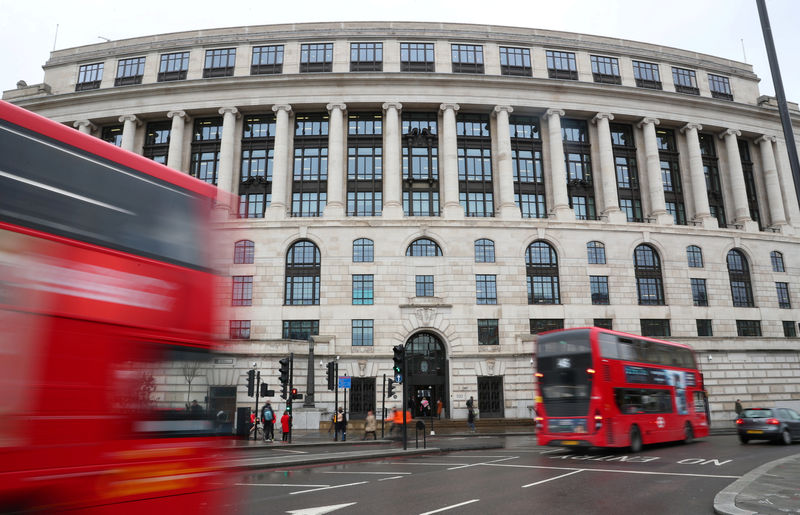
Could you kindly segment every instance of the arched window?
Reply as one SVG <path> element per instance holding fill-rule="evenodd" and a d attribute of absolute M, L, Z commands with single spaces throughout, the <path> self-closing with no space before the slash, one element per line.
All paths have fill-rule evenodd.
<path fill-rule="evenodd" d="M 665 305 L 660 260 L 658 254 L 653 248 L 645 244 L 638 245 L 634 252 L 634 260 L 635 274 L 637 285 L 638 303 L 641 305 Z"/>
<path fill-rule="evenodd" d="M 254 242 L 249 240 L 240 240 L 235 243 L 234 254 L 234 264 L 250 264 L 254 263 Z"/>
<path fill-rule="evenodd" d="M 372 240 L 365 238 L 354 240 L 353 245 L 353 256 L 352 258 L 353 262 L 374 262 L 374 245 Z"/>
<path fill-rule="evenodd" d="M 589 264 L 606 264 L 605 248 L 603 243 L 596 241 L 591 241 L 587 243 L 587 255 Z"/>
<path fill-rule="evenodd" d="M 543 241 L 537 241 L 528 246 L 526 253 L 526 266 L 528 301 L 529 304 L 560 304 L 560 297 L 557 254 L 551 245 Z"/>
<path fill-rule="evenodd" d="M 688 267 L 701 268 L 704 266 L 703 263 L 702 252 L 699 246 L 691 245 L 686 248 Z"/>
<path fill-rule="evenodd" d="M 320 278 L 321 260 L 319 250 L 315 244 L 307 240 L 302 240 L 292 244 L 287 253 L 285 273 L 285 305 L 318 305 L 320 301 Z"/>
<path fill-rule="evenodd" d="M 785 272 L 784 262 L 782 253 L 778 251 L 772 251 L 770 254 L 771 261 L 773 272 Z"/>
<path fill-rule="evenodd" d="M 475 262 L 479 263 L 483 262 L 487 263 L 491 263 L 495 262 L 495 253 L 494 242 L 489 239 L 480 239 L 475 241 L 474 247 L 475 253 Z"/>
<path fill-rule="evenodd" d="M 407 249 L 406 256 L 442 256 L 442 251 L 436 242 L 426 238 L 420 238 L 411 243 Z"/>
<path fill-rule="evenodd" d="M 727 256 L 727 264 L 733 303 L 734 307 L 754 307 L 753 297 L 749 271 L 749 266 L 745 256 L 739 249 L 731 249 Z"/>

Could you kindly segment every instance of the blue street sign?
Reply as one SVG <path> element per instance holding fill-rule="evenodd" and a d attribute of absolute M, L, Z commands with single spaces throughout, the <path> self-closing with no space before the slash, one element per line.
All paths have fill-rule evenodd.
<path fill-rule="evenodd" d="M 402 375 L 398 374 L 395 377 L 395 383 L 402 383 Z"/>
<path fill-rule="evenodd" d="M 351 388 L 351 377 L 349 376 L 340 376 L 338 379 L 338 387 L 341 388 Z"/>

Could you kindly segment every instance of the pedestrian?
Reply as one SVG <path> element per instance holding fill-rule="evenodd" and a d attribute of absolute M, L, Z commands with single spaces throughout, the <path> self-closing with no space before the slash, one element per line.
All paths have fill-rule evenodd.
<path fill-rule="evenodd" d="M 398 408 L 393 408 L 390 417 L 387 419 L 391 422 L 390 423 L 389 435 L 392 435 L 395 430 L 400 428 L 400 426 L 396 424 L 398 410 L 396 409 Z"/>
<path fill-rule="evenodd" d="M 441 415 L 443 410 L 443 401 L 440 399 L 438 399 L 437 402 L 437 406 L 436 411 L 438 420 L 439 419 L 441 419 Z"/>
<path fill-rule="evenodd" d="M 429 407 L 430 409 L 430 404 L 429 400 L 425 397 L 423 397 L 420 403 L 420 410 L 422 415 L 425 416 L 429 416 L 430 414 Z"/>
<path fill-rule="evenodd" d="M 474 407 L 474 403 L 473 396 L 469 396 L 471 397 L 466 401 L 466 405 L 468 409 L 472 409 Z"/>
<path fill-rule="evenodd" d="M 741 418 L 741 414 L 743 410 L 742 403 L 741 405 L 740 399 L 736 399 L 735 404 L 736 419 Z"/>
<path fill-rule="evenodd" d="M 284 442 L 288 442 L 289 440 L 290 427 L 291 423 L 291 418 L 289 414 L 288 410 L 285 410 L 281 418 L 282 440 Z"/>
<path fill-rule="evenodd" d="M 470 431 L 474 433 L 476 431 L 475 424 L 475 413 L 473 408 L 469 406 L 468 411 L 468 416 L 467 421 Z"/>
<path fill-rule="evenodd" d="M 376 417 L 373 411 L 369 410 L 366 417 L 365 422 L 365 431 L 362 440 L 365 440 L 370 433 L 373 435 L 373 439 L 376 440 L 377 438 L 376 434 L 377 422 Z"/>
<path fill-rule="evenodd" d="M 203 414 L 203 409 L 198 403 L 196 400 L 193 400 L 189 409 L 191 417 L 194 418 L 201 418 Z"/>
<path fill-rule="evenodd" d="M 338 441 L 338 436 L 341 431 L 342 437 L 342 442 L 346 441 L 346 436 L 347 418 L 343 411 L 342 407 L 338 407 L 338 413 L 334 413 L 332 418 L 331 425 L 328 432 L 330 433 L 332 427 L 334 431 L 334 441 Z"/>
<path fill-rule="evenodd" d="M 264 441 L 268 441 L 270 442 L 274 441 L 274 425 L 276 421 L 276 418 L 270 402 L 267 402 L 262 409 L 261 420 L 263 424 L 263 435 Z"/>

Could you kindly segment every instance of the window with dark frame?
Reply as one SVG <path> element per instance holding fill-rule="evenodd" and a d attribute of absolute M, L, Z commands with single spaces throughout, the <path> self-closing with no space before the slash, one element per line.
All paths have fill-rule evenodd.
<path fill-rule="evenodd" d="M 564 329 L 564 319 L 529 319 L 530 329 L 530 334 L 536 334 L 547 331 L 560 329 Z"/>
<path fill-rule="evenodd" d="M 493 241 L 489 239 L 479 239 L 474 242 L 475 263 L 495 263 L 495 246 Z"/>
<path fill-rule="evenodd" d="M 203 78 L 209 78 L 233 76 L 236 56 L 236 48 L 227 48 L 225 49 L 216 49 L 206 50 L 203 73 Z"/>
<path fill-rule="evenodd" d="M 706 286 L 706 279 L 702 278 L 691 278 L 690 281 L 693 300 L 693 306 L 708 306 L 708 298 Z"/>
<path fill-rule="evenodd" d="M 659 69 L 657 64 L 634 60 L 632 62 L 636 87 L 661 90 L 662 88 L 662 83 L 660 78 Z"/>
<path fill-rule="evenodd" d="M 434 297 L 434 275 L 415 275 L 415 297 Z"/>
<path fill-rule="evenodd" d="M 770 251 L 770 258 L 773 272 L 785 272 L 785 268 L 784 264 L 783 255 L 780 251 Z"/>
<path fill-rule="evenodd" d="M 378 113 L 353 113 L 348 115 L 348 134 L 347 141 L 348 149 L 347 180 L 347 216 L 382 216 L 382 197 L 383 187 L 382 166 L 383 160 L 382 115 Z"/>
<path fill-rule="evenodd" d="M 704 264 L 703 263 L 702 250 L 697 245 L 691 245 L 686 248 L 688 266 L 692 268 L 703 268 Z"/>
<path fill-rule="evenodd" d="M 254 264 L 254 242 L 250 240 L 242 240 L 235 242 L 233 264 Z"/>
<path fill-rule="evenodd" d="M 674 84 L 676 91 L 677 92 L 695 95 L 700 95 L 699 90 L 697 86 L 696 75 L 693 70 L 675 67 L 672 67 L 672 72 Z"/>
<path fill-rule="evenodd" d="M 178 53 L 161 54 L 160 58 L 159 73 L 158 71 L 157 81 L 160 82 L 180 80 L 185 80 L 187 76 L 189 63 L 189 52 L 176 52 Z"/>
<path fill-rule="evenodd" d="M 102 126 L 101 133 L 101 140 L 105 141 L 114 145 L 121 148 L 122 140 L 123 126 L 121 125 Z"/>
<path fill-rule="evenodd" d="M 402 134 L 403 207 L 405 216 L 440 216 L 439 190 L 437 113 L 415 113 L 403 112 L 402 119 Z"/>
<path fill-rule="evenodd" d="M 406 250 L 406 256 L 429 257 L 442 256 L 443 254 L 439 245 L 435 241 L 425 238 L 420 238 L 413 241 Z"/>
<path fill-rule="evenodd" d="M 252 305 L 253 283 L 253 276 L 233 276 L 232 288 L 232 306 L 248 306 Z"/>
<path fill-rule="evenodd" d="M 609 299 L 608 276 L 590 276 L 590 286 L 591 300 L 593 305 L 609 305 Z"/>
<path fill-rule="evenodd" d="M 638 305 L 665 305 L 662 274 L 659 255 L 650 245 L 644 244 L 637 246 L 634 252 L 634 265 L 637 287 Z"/>
<path fill-rule="evenodd" d="M 161 164 L 166 165 L 168 156 L 169 144 L 171 129 L 171 122 L 147 122 L 145 137 L 142 154 L 145 157 Z"/>
<path fill-rule="evenodd" d="M 697 336 L 702 337 L 713 337 L 712 319 L 697 319 L 696 322 L 697 332 Z"/>
<path fill-rule="evenodd" d="M 479 345 L 499 345 L 499 336 L 498 319 L 477 319 L 478 337 L 478 341 Z"/>
<path fill-rule="evenodd" d="M 606 264 L 605 247 L 603 243 L 596 241 L 591 241 L 587 243 L 587 256 L 588 264 Z"/>
<path fill-rule="evenodd" d="M 793 338 L 797 337 L 797 328 L 794 321 L 782 321 L 784 336 L 785 337 Z"/>
<path fill-rule="evenodd" d="M 619 62 L 617 58 L 592 55 L 590 57 L 594 82 L 609 84 L 621 84 L 621 77 L 619 69 Z"/>
<path fill-rule="evenodd" d="M 747 198 L 750 217 L 753 221 L 757 222 L 760 232 L 763 228 L 758 201 L 758 194 L 756 188 L 754 173 L 754 166 L 750 154 L 748 142 L 742 139 L 738 139 L 738 145 L 745 185 L 745 190 Z"/>
<path fill-rule="evenodd" d="M 699 138 L 704 171 L 710 212 L 711 216 L 717 219 L 720 228 L 726 228 L 727 226 L 722 189 L 720 180 L 720 176 L 716 151 L 716 146 L 713 134 L 703 133 L 698 133 Z"/>
<path fill-rule="evenodd" d="M 352 274 L 352 305 L 372 305 L 374 301 L 374 276 L 371 274 Z"/>
<path fill-rule="evenodd" d="M 143 76 L 145 63 L 145 57 L 135 57 L 137 58 L 119 59 L 117 67 L 117 72 L 115 80 L 115 86 L 119 86 L 141 84 Z"/>
<path fill-rule="evenodd" d="M 546 192 L 542 156 L 542 143 L 540 131 L 539 119 L 534 117 L 511 116 L 509 122 L 510 128 L 513 176 L 514 182 L 514 199 L 521 212 L 522 218 L 546 218 Z"/>
<path fill-rule="evenodd" d="M 401 72 L 435 72 L 435 64 L 434 43 L 400 43 L 400 58 Z"/>
<path fill-rule="evenodd" d="M 294 154 L 291 217 L 321 217 L 327 203 L 328 161 L 328 115 L 310 115 L 296 115 L 295 120 Z"/>
<path fill-rule="evenodd" d="M 285 282 L 284 305 L 320 305 L 320 289 L 321 261 L 319 248 L 313 242 L 306 240 L 300 240 L 292 245 L 287 252 L 285 272 Z"/>
<path fill-rule="evenodd" d="M 728 100 L 732 101 L 733 97 L 730 86 L 729 78 L 727 77 L 711 74 L 709 72 L 708 76 L 710 92 L 713 98 Z"/>
<path fill-rule="evenodd" d="M 456 126 L 457 138 L 457 155 L 459 182 L 459 201 L 466 217 L 494 217 L 494 192 L 491 149 L 492 143 L 489 131 L 489 120 L 487 115 L 458 114 Z"/>
<path fill-rule="evenodd" d="M 585 120 L 564 119 L 562 120 L 562 134 L 566 169 L 569 204 L 578 220 L 597 220 L 591 162 L 591 148 L 588 137 L 588 127 Z"/>
<path fill-rule="evenodd" d="M 657 129 L 656 134 L 665 200 L 666 211 L 673 216 L 674 225 L 687 225 L 679 163 L 679 155 L 675 141 L 674 131 L 670 129 Z"/>
<path fill-rule="evenodd" d="M 275 115 L 252 115 L 244 117 L 241 145 L 241 171 L 238 191 L 241 198 L 239 216 L 243 218 L 262 218 L 267 208 L 271 203 L 272 176 L 276 122 Z"/>
<path fill-rule="evenodd" d="M 762 336 L 761 325 L 761 320 L 736 320 L 737 332 L 737 336 L 754 337 L 758 337 Z"/>
<path fill-rule="evenodd" d="M 546 50 L 546 61 L 549 78 L 561 79 L 578 80 L 578 76 L 575 53 L 558 51 Z"/>
<path fill-rule="evenodd" d="M 733 307 L 754 307 L 754 303 L 748 263 L 744 254 L 739 249 L 733 249 L 728 252 L 726 260 L 733 303 Z"/>
<path fill-rule="evenodd" d="M 530 49 L 526 48 L 506 47 L 500 46 L 500 62 L 502 75 L 517 76 L 532 76 L 532 70 L 530 54 Z"/>
<path fill-rule="evenodd" d="M 528 304 L 561 304 L 559 283 L 558 260 L 556 252 L 550 244 L 540 240 L 530 244 L 526 251 L 526 272 Z"/>
<path fill-rule="evenodd" d="M 353 256 L 352 258 L 353 262 L 374 262 L 374 244 L 372 240 L 365 238 L 355 239 L 353 243 Z"/>
<path fill-rule="evenodd" d="M 219 162 L 222 128 L 222 118 L 199 118 L 195 120 L 191 149 L 190 175 L 211 184 L 216 185 Z"/>
<path fill-rule="evenodd" d="M 314 44 L 301 44 L 300 67 L 299 71 L 302 73 L 323 72 L 332 72 L 333 50 L 333 43 L 316 43 Z"/>
<path fill-rule="evenodd" d="M 789 286 L 787 282 L 775 282 L 779 307 L 779 308 L 784 309 L 791 309 L 791 303 L 789 291 Z"/>
<path fill-rule="evenodd" d="M 282 339 L 304 340 L 307 341 L 310 336 L 315 336 L 319 335 L 319 320 L 284 320 L 283 323 Z"/>
<path fill-rule="evenodd" d="M 284 54 L 284 45 L 268 45 L 266 46 L 252 47 L 251 70 L 251 75 L 274 74 L 282 74 Z"/>
<path fill-rule="evenodd" d="M 671 336 L 670 325 L 670 319 L 640 319 L 641 334 L 642 336 L 657 337 L 667 337 Z"/>
<path fill-rule="evenodd" d="M 496 275 L 484 274 L 476 274 L 476 294 L 477 304 L 482 305 L 493 305 L 497 304 L 497 294 Z"/>
<path fill-rule="evenodd" d="M 383 71 L 383 44 L 372 42 L 360 42 L 358 43 L 351 43 L 350 52 L 350 72 L 379 71 Z"/>
<path fill-rule="evenodd" d="M 250 339 L 251 320 L 231 320 L 229 330 L 229 339 L 243 339 L 245 340 Z"/>
<path fill-rule="evenodd" d="M 352 322 L 351 337 L 352 335 L 352 346 L 358 346 L 362 347 L 367 346 L 373 346 L 374 328 L 374 320 L 368 319 L 354 319 Z"/>
<path fill-rule="evenodd" d="M 460 44 L 451 44 L 452 73 L 484 73 L 483 48 L 481 45 Z"/>
<path fill-rule="evenodd" d="M 643 222 L 642 204 L 639 178 L 638 174 L 637 154 L 633 136 L 633 126 L 617 124 L 610 124 L 613 158 L 614 157 L 619 207 L 626 214 L 627 222 Z"/>
<path fill-rule="evenodd" d="M 608 329 L 613 331 L 613 319 L 609 318 L 594 318 L 593 321 L 593 326 Z"/>
<path fill-rule="evenodd" d="M 75 88 L 75 91 L 84 91 L 88 90 L 99 89 L 102 80 L 104 65 L 104 63 L 93 63 L 79 66 L 78 76 Z"/>

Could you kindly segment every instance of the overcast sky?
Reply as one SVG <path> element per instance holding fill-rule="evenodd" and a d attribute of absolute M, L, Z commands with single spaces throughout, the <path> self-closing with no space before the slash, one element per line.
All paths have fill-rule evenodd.
<path fill-rule="evenodd" d="M 755 0 L 374 0 L 370 1 L 330 0 L 157 0 L 0 0 L 0 90 L 15 89 L 18 79 L 33 84 L 42 82 L 44 64 L 53 48 L 61 49 L 101 42 L 105 38 L 115 40 L 146 35 L 206 28 L 317 21 L 426 21 L 476 23 L 549 29 L 616 37 L 690 50 L 750 63 L 761 80 L 760 94 L 775 95 Z M 787 98 L 791 101 L 800 102 L 800 70 L 795 53 L 800 47 L 800 0 L 766 0 Z"/>

